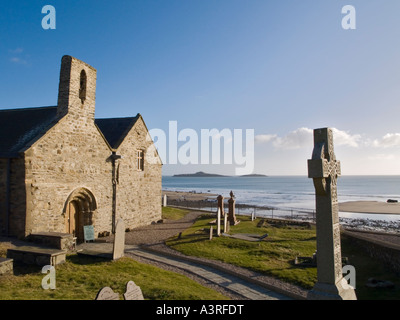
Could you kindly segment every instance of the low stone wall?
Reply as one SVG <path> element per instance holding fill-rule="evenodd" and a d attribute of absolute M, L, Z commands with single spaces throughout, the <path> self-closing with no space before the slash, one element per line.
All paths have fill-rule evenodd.
<path fill-rule="evenodd" d="M 396 243 L 389 238 L 388 240 L 384 240 L 384 234 L 368 232 L 357 232 L 353 231 L 343 230 L 342 234 L 349 239 L 349 240 L 363 248 L 372 258 L 377 259 L 381 261 L 391 269 L 396 272 L 400 272 L 400 245 Z M 377 234 L 381 237 L 376 237 Z M 394 238 L 398 236 L 393 235 Z"/>

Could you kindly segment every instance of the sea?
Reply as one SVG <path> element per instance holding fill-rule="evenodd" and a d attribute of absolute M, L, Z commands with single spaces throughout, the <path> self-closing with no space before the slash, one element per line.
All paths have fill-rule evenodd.
<path fill-rule="evenodd" d="M 272 216 L 307 216 L 314 219 L 315 203 L 315 191 L 312 180 L 305 176 L 274 176 L 232 177 L 228 176 L 214 177 L 185 177 L 163 176 L 162 181 L 162 190 L 222 194 L 225 198 L 229 197 L 229 192 L 233 191 L 237 203 L 244 204 L 257 209 L 249 208 L 246 212 L 243 208 L 242 214 L 250 214 L 255 210 L 257 210 L 257 215 Z M 385 201 L 389 199 L 400 200 L 400 176 L 340 176 L 338 180 L 338 202 L 357 201 Z M 357 225 L 362 229 L 382 231 L 400 232 L 400 215 L 386 214 L 372 214 L 344 212 L 340 211 L 339 216 L 342 224 Z M 261 210 L 267 206 L 270 210 Z"/>

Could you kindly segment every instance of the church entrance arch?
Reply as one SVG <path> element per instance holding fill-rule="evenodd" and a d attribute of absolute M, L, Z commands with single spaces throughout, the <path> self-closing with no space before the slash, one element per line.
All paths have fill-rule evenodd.
<path fill-rule="evenodd" d="M 96 200 L 92 192 L 85 188 L 78 188 L 71 193 L 68 197 L 65 203 L 64 209 L 65 221 L 65 232 L 71 234 L 72 234 L 76 237 L 78 242 L 84 242 L 84 236 L 83 227 L 89 225 L 93 225 L 93 216 L 97 208 Z"/>

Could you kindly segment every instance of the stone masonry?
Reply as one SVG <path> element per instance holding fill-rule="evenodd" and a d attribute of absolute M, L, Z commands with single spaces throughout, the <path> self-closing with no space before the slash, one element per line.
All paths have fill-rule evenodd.
<path fill-rule="evenodd" d="M 0 226 L 0 235 L 8 228 L 8 235 L 25 237 L 32 233 L 49 232 L 66 232 L 67 212 L 69 201 L 76 201 L 78 210 L 76 217 L 81 228 L 85 224 L 93 224 L 96 236 L 102 232 L 112 232 L 112 217 L 113 195 L 115 198 L 115 219 L 122 218 L 128 229 L 149 224 L 161 218 L 161 173 L 162 165 L 142 117 L 138 114 L 134 123 L 124 135 L 118 146 L 112 146 L 95 122 L 96 70 L 85 63 L 70 56 L 63 56 L 60 77 L 58 105 L 54 122 L 44 133 L 32 139 L 26 147 L 19 151 L 19 156 L 10 159 L 10 181 L 7 185 L 5 170 L 0 175 Z M 115 162 L 117 178 L 113 180 L 113 167 L 107 159 L 114 153 L 123 157 Z M 141 150 L 145 153 L 143 170 L 137 169 L 137 150 Z M 8 159 L 0 157 L 0 168 L 6 168 Z M 8 185 L 10 191 L 9 200 L 3 199 Z M 3 225 L 7 217 L 9 221 L 7 228 Z M 113 194 L 113 183 L 116 183 L 116 192 Z"/>

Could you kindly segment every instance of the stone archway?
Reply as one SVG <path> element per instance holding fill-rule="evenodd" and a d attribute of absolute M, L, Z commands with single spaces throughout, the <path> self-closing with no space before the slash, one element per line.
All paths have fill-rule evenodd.
<path fill-rule="evenodd" d="M 78 242 L 82 242 L 84 239 L 83 227 L 89 225 L 93 225 L 93 216 L 97 208 L 96 200 L 92 192 L 85 188 L 78 188 L 71 193 L 66 200 L 63 213 L 65 217 L 65 232 L 72 234 L 76 237 Z"/>

